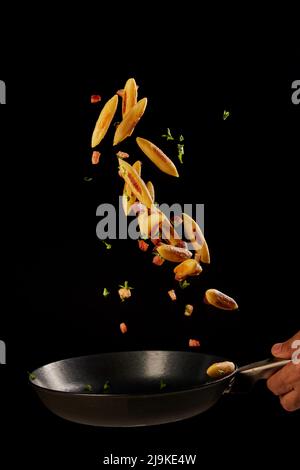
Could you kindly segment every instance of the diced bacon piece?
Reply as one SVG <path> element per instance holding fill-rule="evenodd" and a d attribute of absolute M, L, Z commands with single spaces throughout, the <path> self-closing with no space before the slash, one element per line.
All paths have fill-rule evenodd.
<path fill-rule="evenodd" d="M 172 176 L 178 177 L 179 175 L 177 170 L 174 164 L 166 154 L 159 148 L 151 142 L 141 137 L 136 137 L 136 141 L 138 145 L 147 157 L 163 172 L 168 174 Z"/>
<path fill-rule="evenodd" d="M 160 255 L 155 255 L 152 262 L 154 262 L 152 263 L 158 266 L 160 266 L 164 263 L 164 259 L 159 256 Z"/>
<path fill-rule="evenodd" d="M 125 324 L 124 322 L 120 324 L 120 330 L 122 334 L 126 334 L 128 330 L 126 323 Z"/>
<path fill-rule="evenodd" d="M 91 102 L 92 104 L 97 103 L 101 101 L 101 96 L 99 95 L 91 95 Z"/>
<path fill-rule="evenodd" d="M 97 151 L 93 151 L 92 156 L 92 164 L 95 165 L 99 163 L 99 158 L 100 160 L 101 153 Z"/>
<path fill-rule="evenodd" d="M 148 250 L 149 246 L 150 245 L 143 240 L 138 240 L 138 244 L 141 251 L 145 251 L 144 252 Z"/>

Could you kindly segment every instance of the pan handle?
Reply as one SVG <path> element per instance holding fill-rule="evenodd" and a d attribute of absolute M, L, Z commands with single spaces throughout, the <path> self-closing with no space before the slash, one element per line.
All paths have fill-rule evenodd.
<path fill-rule="evenodd" d="M 241 367 L 237 369 L 236 374 L 229 387 L 226 391 L 226 393 L 241 393 L 249 391 L 258 380 L 267 379 L 275 372 L 283 367 L 287 364 L 291 362 L 291 359 L 285 360 L 280 359 L 272 357 L 265 360 L 249 364 Z"/>
<path fill-rule="evenodd" d="M 279 359 L 274 357 L 265 360 L 249 364 L 238 368 L 237 373 L 241 375 L 250 379 L 254 383 L 261 379 L 267 379 L 275 372 L 280 369 L 291 361 L 291 359 L 285 360 Z"/>

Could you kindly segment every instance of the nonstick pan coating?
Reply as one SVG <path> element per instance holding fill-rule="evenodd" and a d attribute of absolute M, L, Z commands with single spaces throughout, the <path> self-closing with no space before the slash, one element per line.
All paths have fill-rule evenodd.
<path fill-rule="evenodd" d="M 34 371 L 35 379 L 30 381 L 44 403 L 52 412 L 65 419 L 84 424 L 99 426 L 143 426 L 154 425 L 181 420 L 202 413 L 215 404 L 229 384 L 234 374 L 216 381 L 211 380 L 205 372 L 212 363 L 226 360 L 221 357 L 191 352 L 169 351 L 130 351 L 99 354 L 68 359 L 49 364 Z M 108 393 L 104 393 L 104 385 L 109 382 Z M 91 386 L 91 392 L 85 391 L 87 384 Z M 161 382 L 167 385 L 161 390 Z"/>

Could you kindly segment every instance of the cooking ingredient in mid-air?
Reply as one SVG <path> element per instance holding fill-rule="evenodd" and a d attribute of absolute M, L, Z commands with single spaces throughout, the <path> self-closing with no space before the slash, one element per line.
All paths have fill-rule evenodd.
<path fill-rule="evenodd" d="M 120 289 L 118 291 L 119 296 L 122 302 L 131 297 L 131 291 L 133 288 L 128 285 L 128 281 L 125 281 L 124 285 L 119 285 Z"/>
<path fill-rule="evenodd" d="M 205 292 L 204 301 L 204 302 L 213 306 L 219 309 L 226 310 L 234 310 L 238 309 L 238 305 L 236 301 L 232 298 L 225 294 L 215 289 L 209 289 Z"/>
<path fill-rule="evenodd" d="M 93 165 L 95 165 L 99 163 L 99 158 L 100 160 L 101 153 L 97 151 L 93 151 L 91 160 Z"/>
<path fill-rule="evenodd" d="M 128 330 L 126 323 L 122 322 L 120 325 L 120 330 L 122 334 L 126 334 Z"/>
<path fill-rule="evenodd" d="M 166 260 L 173 262 L 179 262 L 179 263 L 187 259 L 191 258 L 192 254 L 188 249 L 182 248 L 170 245 L 164 244 L 162 244 L 156 248 L 157 251 L 160 256 Z"/>
<path fill-rule="evenodd" d="M 138 145 L 145 155 L 163 172 L 168 174 L 172 176 L 178 177 L 179 175 L 175 165 L 169 157 L 158 147 L 154 144 L 148 140 L 137 136 L 136 141 Z"/>
<path fill-rule="evenodd" d="M 195 276 L 199 275 L 202 271 L 202 269 L 199 263 L 194 259 L 187 259 L 175 267 L 174 270 L 175 276 L 175 280 L 180 281 L 184 281 L 187 277 L 191 276 Z"/>
<path fill-rule="evenodd" d="M 102 141 L 106 134 L 116 112 L 118 103 L 118 96 L 114 95 L 110 100 L 106 102 L 100 113 L 99 117 L 96 123 L 92 136 L 92 148 L 96 147 Z"/>
<path fill-rule="evenodd" d="M 158 266 L 161 266 L 164 262 L 165 261 L 161 256 L 157 255 L 156 254 L 153 258 L 152 262 L 154 262 L 152 263 Z"/>
<path fill-rule="evenodd" d="M 105 287 L 103 290 L 103 294 L 102 294 L 104 298 L 108 297 L 110 294 L 109 290 Z"/>
<path fill-rule="evenodd" d="M 125 161 L 119 158 L 119 164 L 120 174 L 127 184 L 138 200 L 148 208 L 151 208 L 153 202 L 147 186 L 139 175 L 135 168 Z"/>
<path fill-rule="evenodd" d="M 194 309 L 193 305 L 190 304 L 186 304 L 188 305 L 185 305 L 185 309 L 184 314 L 185 316 L 190 317 L 192 314 Z"/>
<path fill-rule="evenodd" d="M 147 104 L 147 98 L 143 98 L 136 103 L 128 112 L 123 119 L 116 129 L 113 142 L 114 146 L 118 144 L 124 140 L 128 137 L 131 136 L 136 126 L 143 115 L 145 111 Z"/>
<path fill-rule="evenodd" d="M 97 103 L 101 101 L 101 96 L 99 95 L 91 95 L 91 99 L 90 100 L 92 104 L 93 104 Z"/>
<path fill-rule="evenodd" d="M 173 290 L 169 290 L 168 293 L 168 294 L 172 301 L 176 301 L 177 298 L 176 295 L 174 288 Z"/>
<path fill-rule="evenodd" d="M 123 90 L 122 97 L 122 116 L 124 120 L 124 118 L 132 108 L 136 105 L 137 101 L 137 86 L 134 78 L 129 78 L 131 79 L 128 79 Z"/>
<path fill-rule="evenodd" d="M 145 252 L 146 251 L 148 250 L 149 246 L 150 245 L 143 240 L 138 240 L 138 245 L 140 250 Z"/>

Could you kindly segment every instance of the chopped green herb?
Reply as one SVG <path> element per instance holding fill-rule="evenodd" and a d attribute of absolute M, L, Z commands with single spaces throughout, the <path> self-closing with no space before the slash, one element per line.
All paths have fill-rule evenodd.
<path fill-rule="evenodd" d="M 184 144 L 177 144 L 178 154 L 178 158 L 181 164 L 183 164 L 184 147 Z"/>
<path fill-rule="evenodd" d="M 28 374 L 29 380 L 34 381 L 36 379 L 36 375 L 33 373 L 28 372 Z"/>
<path fill-rule="evenodd" d="M 190 283 L 185 280 L 184 281 L 180 281 L 179 284 L 180 288 L 183 289 L 188 288 L 186 287 L 190 286 Z"/>
<path fill-rule="evenodd" d="M 119 285 L 120 288 L 131 290 L 135 288 L 129 286 L 128 283 L 128 281 L 126 281 L 125 280 L 124 285 Z"/>
<path fill-rule="evenodd" d="M 173 137 L 169 128 L 167 128 L 167 134 L 163 134 L 162 137 L 166 138 L 168 140 L 174 140 L 174 137 Z"/>
<path fill-rule="evenodd" d="M 109 393 L 110 389 L 110 382 L 108 381 L 107 380 L 104 384 L 103 389 L 103 393 Z"/>
<path fill-rule="evenodd" d="M 104 240 L 102 240 L 102 241 L 106 247 L 107 250 L 110 250 L 112 247 L 112 245 L 108 243 Z"/>
<path fill-rule="evenodd" d="M 86 384 L 84 387 L 84 391 L 89 392 L 93 391 L 92 390 L 92 386 L 90 384 Z"/>
<path fill-rule="evenodd" d="M 107 288 L 104 288 L 103 291 L 103 296 L 106 298 L 109 294 L 110 296 L 110 293 Z"/>
<path fill-rule="evenodd" d="M 160 390 L 164 390 L 162 389 L 166 388 L 167 384 L 162 380 L 160 382 Z"/>
<path fill-rule="evenodd" d="M 86 182 L 90 182 L 94 179 L 91 177 L 85 177 L 82 179 Z"/>
<path fill-rule="evenodd" d="M 183 142 L 184 141 L 184 137 L 185 136 L 181 135 L 179 137 L 179 142 Z"/>
<path fill-rule="evenodd" d="M 223 120 L 225 120 L 230 116 L 230 112 L 225 110 L 224 109 L 223 116 Z"/>

